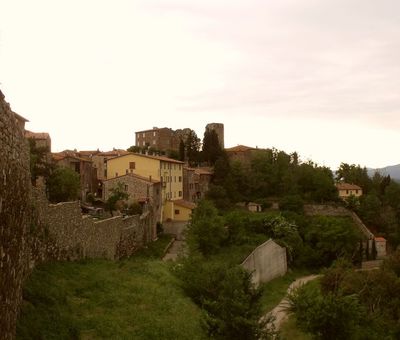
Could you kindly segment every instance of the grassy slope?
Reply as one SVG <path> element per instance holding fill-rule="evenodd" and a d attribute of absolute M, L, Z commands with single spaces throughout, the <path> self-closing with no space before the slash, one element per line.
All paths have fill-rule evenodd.
<path fill-rule="evenodd" d="M 24 301 L 17 328 L 17 339 L 97 339 L 101 338 L 126 339 L 203 339 L 203 332 L 200 325 L 201 311 L 182 292 L 175 277 L 169 272 L 168 265 L 151 256 L 157 257 L 169 240 L 163 239 L 152 249 L 148 249 L 132 259 L 118 262 L 98 260 L 70 263 L 51 263 L 37 267 L 24 287 Z"/>

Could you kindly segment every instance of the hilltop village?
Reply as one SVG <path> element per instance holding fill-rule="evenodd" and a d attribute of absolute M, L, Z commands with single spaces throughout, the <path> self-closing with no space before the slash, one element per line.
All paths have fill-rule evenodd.
<path fill-rule="evenodd" d="M 335 175 L 329 168 L 308 161 L 303 163 L 297 153 L 240 145 L 225 149 L 223 123 L 206 124 L 202 141 L 191 128 L 174 130 L 166 127 L 132 132 L 133 145 L 125 149 L 51 151 L 51 138 L 48 133 L 28 131 L 25 127 L 27 119 L 14 112 L 0 91 L 1 162 L 0 173 L 0 274 L 0 339 L 29 338 L 56 338 L 221 339 L 272 339 L 289 326 L 322 339 L 377 339 L 388 329 L 392 338 L 396 338 L 400 305 L 399 252 L 396 248 L 400 243 L 400 185 L 387 176 L 377 173 L 371 178 L 364 167 L 342 163 Z M 290 284 L 315 280 L 314 285 L 300 289 L 298 294 L 285 296 Z M 295 323 L 286 322 L 288 310 L 296 319 Z"/>

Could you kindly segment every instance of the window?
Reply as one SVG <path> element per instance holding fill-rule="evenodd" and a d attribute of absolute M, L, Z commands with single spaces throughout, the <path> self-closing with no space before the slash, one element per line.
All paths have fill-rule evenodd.
<path fill-rule="evenodd" d="M 156 140 L 153 140 L 153 145 L 157 144 L 156 143 Z"/>
<path fill-rule="evenodd" d="M 174 198 L 176 198 L 176 192 L 174 192 Z"/>
<path fill-rule="evenodd" d="M 175 209 L 175 213 L 174 211 L 175 215 L 179 215 L 180 214 L 180 210 L 179 209 Z"/>
<path fill-rule="evenodd" d="M 107 169 L 105 169 L 104 172 L 104 177 L 107 178 Z"/>
<path fill-rule="evenodd" d="M 182 182 L 182 176 L 179 176 L 179 182 Z M 192 184 L 191 183 L 191 185 L 192 185 Z"/>
<path fill-rule="evenodd" d="M 181 164 L 179 164 L 179 170 L 181 170 Z"/>
<path fill-rule="evenodd" d="M 356 193 L 357 195 L 359 190 L 357 189 L 356 189 Z"/>
<path fill-rule="evenodd" d="M 129 162 L 129 169 L 135 169 L 135 162 Z"/>
<path fill-rule="evenodd" d="M 174 164 L 174 170 L 176 170 L 176 164 Z"/>
<path fill-rule="evenodd" d="M 179 197 L 183 196 L 182 195 L 182 191 L 179 191 Z"/>
<path fill-rule="evenodd" d="M 174 181 L 176 184 L 176 176 L 174 176 Z"/>
<path fill-rule="evenodd" d="M 189 186 L 190 189 L 193 189 L 193 183 L 190 183 Z"/>
<path fill-rule="evenodd" d="M 346 194 L 349 194 L 349 190 L 346 190 Z"/>
<path fill-rule="evenodd" d="M 124 187 L 125 191 L 128 191 L 128 185 L 125 185 Z"/>
<path fill-rule="evenodd" d="M 156 136 L 156 132 L 154 130 L 153 134 L 154 138 Z"/>
<path fill-rule="evenodd" d="M 143 138 L 145 137 L 145 133 L 142 134 Z"/>
<path fill-rule="evenodd" d="M 156 191 L 156 195 L 159 195 L 159 189 L 157 187 Z"/>
<path fill-rule="evenodd" d="M 145 141 L 142 141 L 142 146 L 145 146 Z"/>
<path fill-rule="evenodd" d="M 115 175 L 115 177 L 118 177 L 118 172 L 116 172 Z"/>
<path fill-rule="evenodd" d="M 126 169 L 126 174 L 128 174 L 128 169 Z"/>

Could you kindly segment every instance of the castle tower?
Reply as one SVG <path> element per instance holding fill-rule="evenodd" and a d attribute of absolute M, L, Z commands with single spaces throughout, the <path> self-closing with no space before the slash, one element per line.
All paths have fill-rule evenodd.
<path fill-rule="evenodd" d="M 222 149 L 224 149 L 224 125 L 221 123 L 210 123 L 206 125 L 206 130 L 214 130 L 218 136 L 219 142 L 221 146 Z"/>

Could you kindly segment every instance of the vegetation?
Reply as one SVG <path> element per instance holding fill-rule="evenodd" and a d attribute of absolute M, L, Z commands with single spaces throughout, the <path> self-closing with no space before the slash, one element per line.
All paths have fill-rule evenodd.
<path fill-rule="evenodd" d="M 35 184 L 37 179 L 39 176 L 44 177 L 46 181 L 49 177 L 53 169 L 52 165 L 47 162 L 47 156 L 50 152 L 49 147 L 40 147 L 36 146 L 36 141 L 32 138 L 27 139 L 29 143 L 30 161 L 30 168 L 31 178 L 32 184 Z"/>
<path fill-rule="evenodd" d="M 312 286 L 305 286 L 296 291 L 291 297 L 291 309 L 295 314 L 298 327 L 302 330 L 313 335 L 316 339 L 394 339 L 399 337 L 400 333 L 399 323 L 400 319 L 400 280 L 398 273 L 400 255 L 398 250 L 381 269 L 363 272 L 355 272 L 347 261 L 337 261 L 331 268 L 326 271 L 319 284 Z"/>
<path fill-rule="evenodd" d="M 107 200 L 107 207 L 112 215 L 114 210 L 118 209 L 122 209 L 122 205 L 118 203 L 128 199 L 129 198 L 129 194 L 125 191 L 123 182 L 118 182 L 116 186 L 110 189 L 110 195 Z"/>
<path fill-rule="evenodd" d="M 78 199 L 79 195 L 80 187 L 80 179 L 79 175 L 73 170 L 69 168 L 60 167 L 55 169 L 48 178 L 47 185 L 49 196 L 50 201 L 55 203 L 69 201 Z"/>
<path fill-rule="evenodd" d="M 201 311 L 183 292 L 176 277 L 170 273 L 166 264 L 157 259 L 163 254 L 163 250 L 171 237 L 163 237 L 132 259 L 118 262 L 99 260 L 75 262 L 51 263 L 37 267 L 25 285 L 23 293 L 23 303 L 17 327 L 17 339 L 97 339 L 101 338 L 124 339 L 206 339 L 200 322 Z"/>

